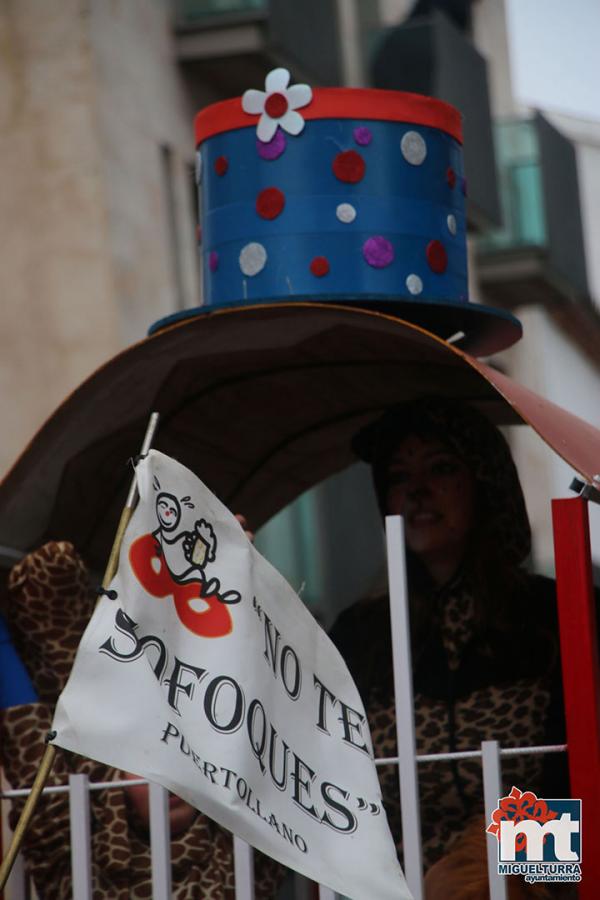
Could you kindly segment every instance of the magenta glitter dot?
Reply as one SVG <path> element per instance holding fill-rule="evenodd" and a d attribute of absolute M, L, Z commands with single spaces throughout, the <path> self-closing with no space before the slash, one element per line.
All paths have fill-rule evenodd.
<path fill-rule="evenodd" d="M 267 142 L 263 142 L 257 139 L 256 144 L 258 153 L 263 159 L 270 160 L 274 160 L 283 154 L 286 148 L 286 142 L 284 133 L 282 129 L 278 127 L 272 139 Z"/>
<path fill-rule="evenodd" d="M 370 144 L 372 140 L 372 133 L 369 128 L 364 126 L 354 128 L 353 133 L 354 139 L 357 144 L 361 146 L 366 146 Z"/>
<path fill-rule="evenodd" d="M 211 272 L 215 272 L 218 267 L 218 262 L 219 260 L 217 251 L 212 250 L 209 255 L 209 267 Z"/>
<path fill-rule="evenodd" d="M 362 249 L 364 258 L 368 264 L 376 268 L 383 268 L 389 265 L 394 259 L 394 252 L 392 244 L 382 236 L 373 236 L 366 240 Z"/>

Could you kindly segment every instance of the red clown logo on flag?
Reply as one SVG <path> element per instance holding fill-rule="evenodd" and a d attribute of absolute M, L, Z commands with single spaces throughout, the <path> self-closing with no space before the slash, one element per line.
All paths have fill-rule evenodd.
<path fill-rule="evenodd" d="M 129 559 L 133 571 L 142 586 L 149 594 L 160 599 L 172 598 L 178 616 L 182 624 L 197 636 L 208 638 L 224 637 L 232 631 L 233 621 L 227 605 L 240 603 L 241 595 L 237 590 L 222 591 L 218 577 L 207 578 L 205 572 L 206 565 L 216 560 L 217 540 L 213 527 L 204 519 L 198 519 L 192 531 L 181 528 L 181 505 L 194 509 L 189 495 L 178 500 L 176 495 L 160 490 L 160 482 L 154 477 L 154 488 L 158 491 L 155 508 L 159 526 L 152 532 L 142 535 L 133 542 L 129 551 Z"/>

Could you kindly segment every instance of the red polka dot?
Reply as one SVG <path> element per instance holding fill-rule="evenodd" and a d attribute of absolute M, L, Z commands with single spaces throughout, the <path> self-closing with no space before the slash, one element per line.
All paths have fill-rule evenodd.
<path fill-rule="evenodd" d="M 272 118 L 275 119 L 282 117 L 288 110 L 288 102 L 286 98 L 282 93 L 277 92 L 269 95 L 266 100 L 264 108 L 266 113 Z"/>
<path fill-rule="evenodd" d="M 282 191 L 274 187 L 269 187 L 260 191 L 256 200 L 256 208 L 257 212 L 262 218 L 270 220 L 275 219 L 283 210 L 285 203 L 285 197 Z"/>
<path fill-rule="evenodd" d="M 456 182 L 456 174 L 452 167 L 448 167 L 446 174 L 446 180 L 450 188 L 454 189 Z"/>
<path fill-rule="evenodd" d="M 227 172 L 229 164 L 227 157 L 222 155 L 218 157 L 215 161 L 214 166 L 215 171 L 217 175 L 222 176 Z"/>
<path fill-rule="evenodd" d="M 319 256 L 312 259 L 310 266 L 310 272 L 317 277 L 322 277 L 329 273 L 330 269 L 329 263 L 326 257 Z"/>
<path fill-rule="evenodd" d="M 202 229 L 201 227 L 198 223 L 196 226 L 196 240 L 199 245 L 202 241 Z"/>
<path fill-rule="evenodd" d="M 442 273 L 446 270 L 448 261 L 446 250 L 441 242 L 437 240 L 432 240 L 428 245 L 426 249 L 426 254 L 428 263 L 432 271 L 438 274 Z"/>
<path fill-rule="evenodd" d="M 351 150 L 342 152 L 337 154 L 333 161 L 332 167 L 334 175 L 340 180 L 344 182 L 355 183 L 361 181 L 365 174 L 366 166 L 364 159 L 357 151 Z"/>

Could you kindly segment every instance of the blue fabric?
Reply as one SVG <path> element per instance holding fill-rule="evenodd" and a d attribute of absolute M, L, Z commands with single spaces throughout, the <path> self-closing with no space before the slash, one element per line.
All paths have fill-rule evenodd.
<path fill-rule="evenodd" d="M 371 197 L 358 197 L 352 204 L 358 214 L 353 222 L 341 223 L 336 216 L 336 209 L 341 199 L 332 195 L 319 196 L 315 195 L 308 197 L 286 197 L 285 210 L 285 221 L 281 216 L 269 222 L 258 217 L 255 208 L 248 204 L 236 203 L 213 210 L 206 215 L 205 231 L 219 243 L 242 240 L 246 242 L 249 234 L 261 242 L 275 235 L 281 236 L 284 232 L 282 228 L 283 220 L 291 230 L 286 235 L 316 235 L 335 233 L 343 240 L 350 234 L 362 235 L 364 240 L 374 234 L 387 236 L 393 241 L 396 235 L 417 235 L 429 241 L 432 234 L 441 234 L 449 245 L 451 236 L 447 226 L 447 215 L 453 213 L 457 221 L 457 235 L 451 243 L 461 242 L 459 235 L 465 233 L 465 225 L 462 212 L 457 212 L 449 205 L 444 206 L 425 200 L 416 205 L 403 195 L 391 198 Z"/>
<path fill-rule="evenodd" d="M 37 696 L 24 666 L 13 647 L 7 627 L 4 620 L 0 615 L 0 708 L 4 709 L 37 701 Z"/>
<path fill-rule="evenodd" d="M 204 291 L 206 308 L 238 302 L 262 302 L 280 299 L 360 298 L 360 294 L 398 299 L 443 301 L 468 304 L 468 292 L 462 150 L 455 140 L 437 129 L 403 123 L 368 121 L 373 141 L 367 146 L 357 146 L 352 132 L 362 120 L 309 120 L 299 137 L 286 135 L 286 150 L 277 160 L 263 160 L 257 152 L 255 127 L 238 129 L 211 137 L 200 146 L 203 162 L 202 202 Z M 341 181 L 333 174 L 332 163 L 338 153 L 351 149 L 360 154 L 366 165 L 364 178 L 356 184 Z M 375 268 L 365 261 L 362 250 L 365 241 L 372 236 L 383 236 L 393 245 L 394 261 L 384 268 Z M 277 187 L 285 196 L 284 210 L 273 220 L 262 219 L 256 211 L 256 199 L 262 188 Z M 261 272 L 249 277 L 240 270 L 239 258 L 242 248 L 253 241 L 265 246 L 267 262 Z M 422 165 L 411 165 L 403 156 L 399 145 L 406 131 L 417 131 L 425 141 L 428 153 Z M 431 240 L 441 241 L 449 257 L 445 273 L 434 273 L 427 264 L 426 247 Z M 325 255 L 330 265 L 329 273 L 320 279 L 309 270 L 312 258 Z M 352 223 L 340 222 L 335 214 L 338 204 L 350 203 L 358 213 Z M 422 293 L 412 296 L 406 287 L 407 276 L 415 274 L 423 281 Z M 215 174 L 215 161 L 223 155 L 228 161 L 226 174 Z M 213 251 L 219 256 L 216 271 L 210 271 L 209 258 Z M 456 183 L 452 188 L 445 177 L 449 167 L 456 173 Z M 448 215 L 456 217 L 456 235 L 449 232 Z"/>

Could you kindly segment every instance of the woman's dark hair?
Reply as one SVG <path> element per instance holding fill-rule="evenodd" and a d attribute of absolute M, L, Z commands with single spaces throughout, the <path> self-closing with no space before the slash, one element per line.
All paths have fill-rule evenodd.
<path fill-rule="evenodd" d="M 353 448 L 359 457 L 371 464 L 375 488 L 381 512 L 385 516 L 389 464 L 399 442 L 410 435 L 438 440 L 467 465 L 474 478 L 476 493 L 476 518 L 461 571 L 471 584 L 475 606 L 475 628 L 483 640 L 493 631 L 504 631 L 513 616 L 521 597 L 526 576 L 521 566 L 530 551 L 530 528 L 521 486 L 507 442 L 499 430 L 479 411 L 457 400 L 438 397 L 423 397 L 389 409 L 381 418 L 358 433 L 353 442 Z M 427 627 L 432 614 L 431 603 L 421 602 L 424 597 L 431 597 L 434 587 L 423 565 L 407 548 L 407 560 L 411 598 L 411 619 L 416 640 Z"/>

